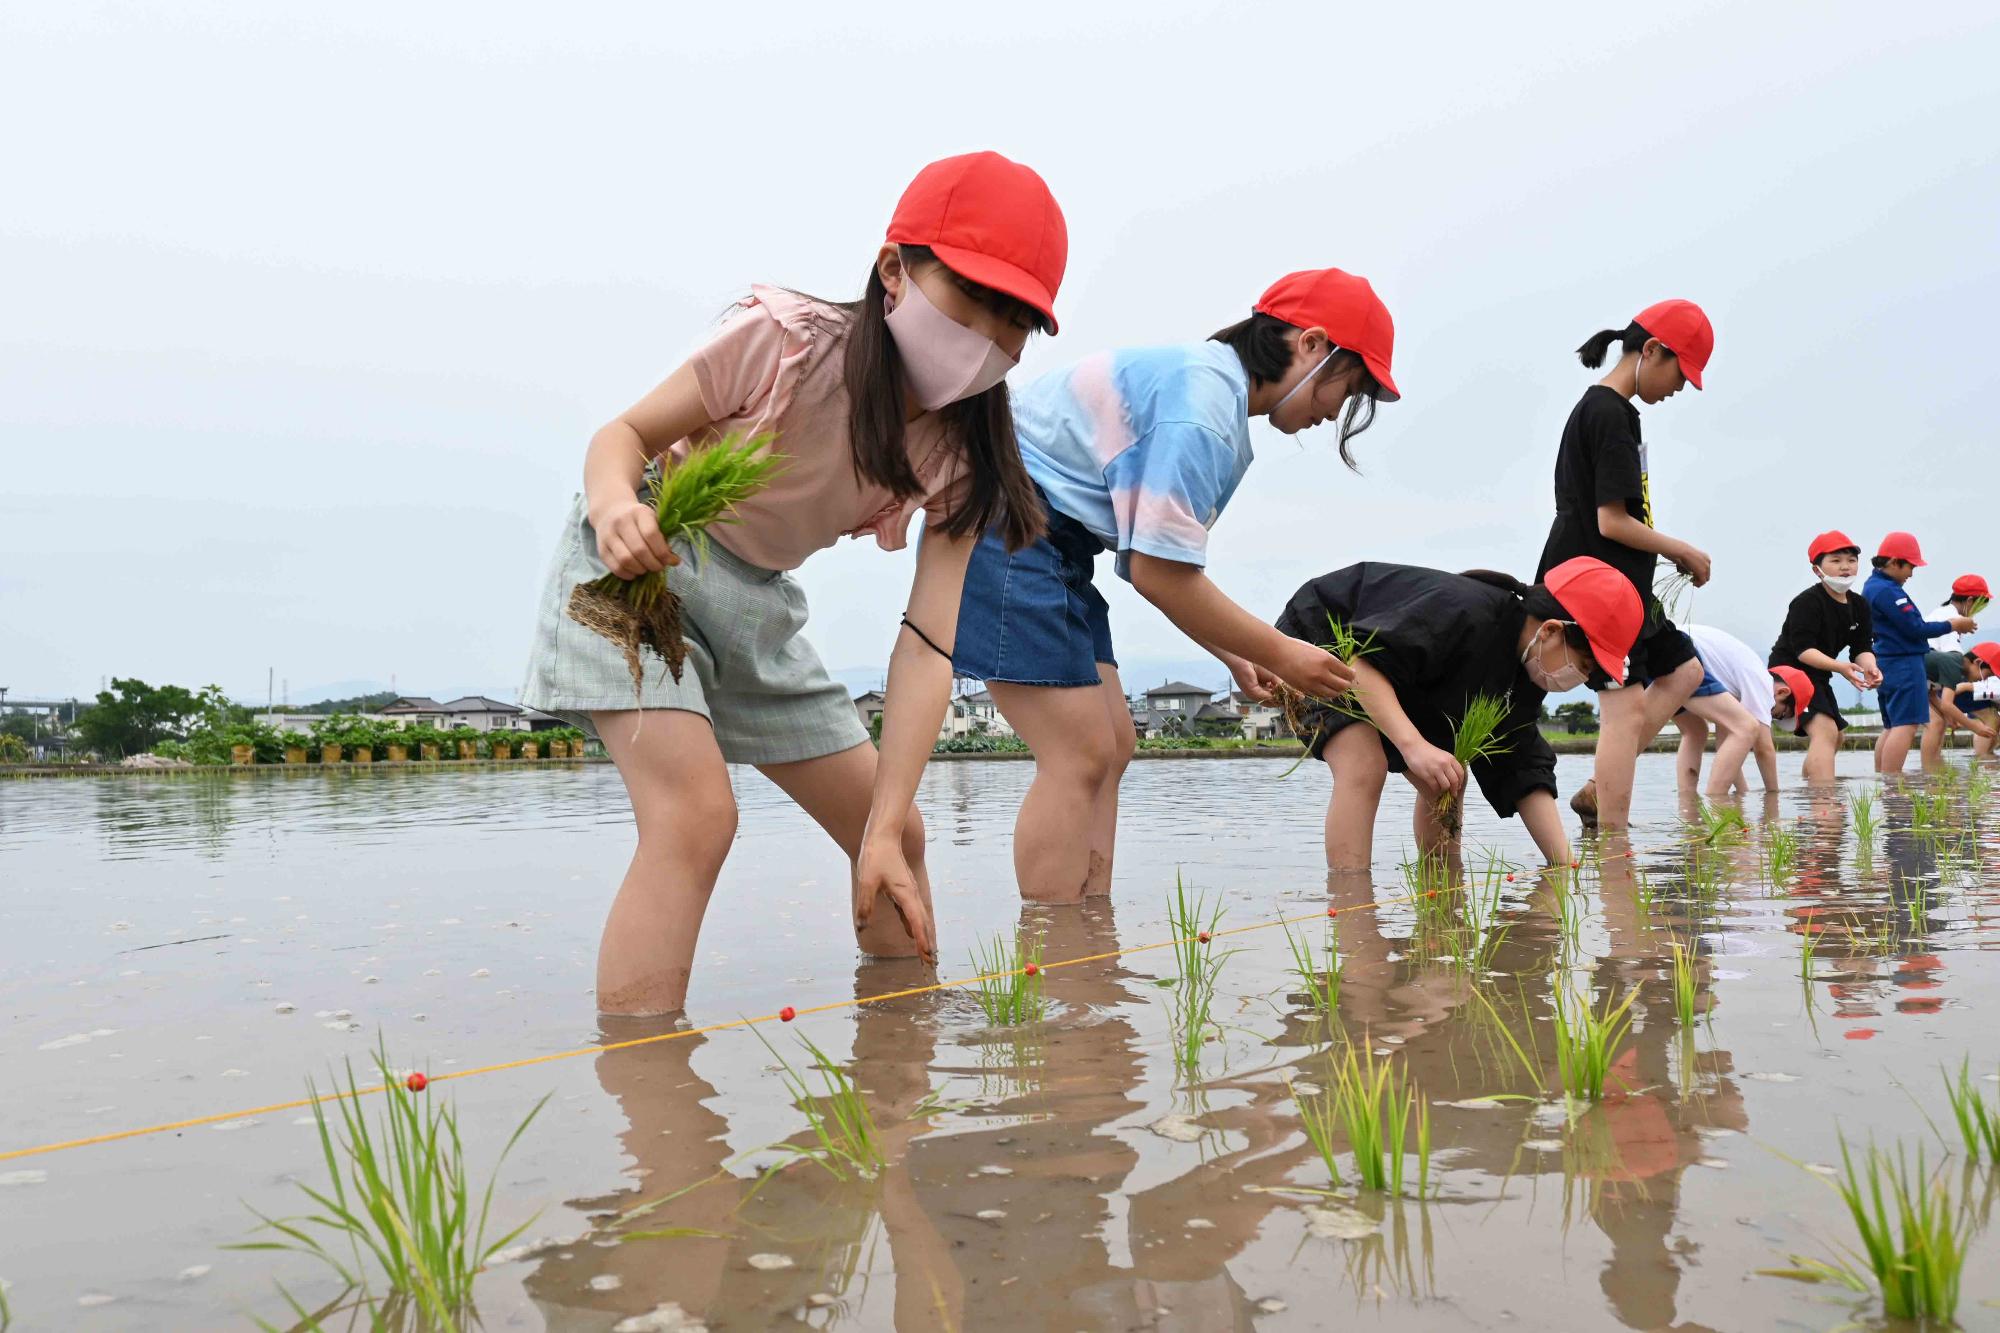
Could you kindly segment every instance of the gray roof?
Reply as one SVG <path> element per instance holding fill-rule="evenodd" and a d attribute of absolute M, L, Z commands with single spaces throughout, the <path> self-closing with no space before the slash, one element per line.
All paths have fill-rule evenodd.
<path fill-rule="evenodd" d="M 1208 688 L 1184 682 L 1177 681 L 1165 683 L 1144 692 L 1147 698 L 1168 695 L 1176 696 L 1196 694 L 1207 696 L 1215 693 Z"/>
<path fill-rule="evenodd" d="M 466 696 L 442 705 L 442 711 L 453 713 L 473 713 L 484 712 L 518 714 L 524 711 L 520 707 L 484 696 Z"/>
<path fill-rule="evenodd" d="M 444 712 L 443 706 L 428 696 L 404 696 L 396 699 L 382 709 L 382 713 L 414 711 L 427 712 Z"/>
<path fill-rule="evenodd" d="M 1223 719 L 1240 720 L 1242 716 L 1233 705 L 1210 702 L 1204 705 L 1196 715 L 1196 720 Z"/>
<path fill-rule="evenodd" d="M 875 701 L 886 702 L 886 696 L 883 690 L 871 690 L 861 694 L 853 696 L 852 702 L 858 705 L 867 701 Z"/>

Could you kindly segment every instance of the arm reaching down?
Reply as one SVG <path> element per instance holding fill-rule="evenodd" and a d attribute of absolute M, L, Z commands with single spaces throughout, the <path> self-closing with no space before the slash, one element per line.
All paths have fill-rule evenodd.
<path fill-rule="evenodd" d="M 1688 543 L 1659 532 L 1630 514 L 1622 501 L 1601 503 L 1597 510 L 1599 533 L 1607 539 L 1628 547 L 1666 558 L 1691 577 L 1698 588 L 1709 581 L 1711 566 L 1708 555 Z"/>
<path fill-rule="evenodd" d="M 875 785 L 856 869 L 853 909 L 857 930 L 869 923 L 880 896 L 886 894 L 925 961 L 936 963 L 935 927 L 903 850 L 903 835 L 918 783 L 934 746 L 950 698 L 952 662 L 905 626 L 901 628 L 891 657 Z M 927 530 L 921 539 L 906 619 L 947 650 L 957 623 L 965 572 L 977 537 L 949 538 Z"/>
<path fill-rule="evenodd" d="M 1356 676 L 1350 666 L 1317 646 L 1289 637 L 1241 608 L 1219 589 L 1199 566 L 1133 551 L 1129 560 L 1132 585 L 1189 637 L 1226 661 L 1225 652 L 1264 669 L 1309 697 L 1334 698 L 1352 688 Z"/>

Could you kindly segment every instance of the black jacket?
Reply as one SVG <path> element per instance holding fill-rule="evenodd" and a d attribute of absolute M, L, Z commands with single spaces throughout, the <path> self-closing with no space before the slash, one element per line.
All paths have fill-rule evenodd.
<path fill-rule="evenodd" d="M 1407 715 L 1425 740 L 1449 753 L 1453 726 L 1472 697 L 1481 693 L 1512 702 L 1500 733 L 1506 752 L 1472 763 L 1471 773 L 1488 803 L 1503 818 L 1514 816 L 1521 798 L 1537 789 L 1555 793 L 1555 753 L 1538 728 L 1545 692 L 1529 678 L 1518 657 L 1518 640 L 1526 615 L 1518 598 L 1506 589 L 1457 574 L 1391 563 L 1363 562 L 1329 573 L 1299 588 L 1276 625 L 1289 636 L 1318 644 L 1330 643 L 1329 616 L 1337 617 L 1362 640 L 1373 634 L 1375 649 L 1364 660 L 1391 682 Z M 1384 737 L 1392 768 L 1403 771 L 1401 757 Z"/>

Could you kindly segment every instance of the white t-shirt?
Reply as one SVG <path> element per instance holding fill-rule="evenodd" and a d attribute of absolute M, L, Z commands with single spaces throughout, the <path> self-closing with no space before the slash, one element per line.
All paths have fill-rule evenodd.
<path fill-rule="evenodd" d="M 1929 646 L 1932 651 L 1959 653 L 1963 651 L 1960 634 L 1948 629 L 1945 633 L 1933 638 L 1929 642 Z M 1927 618 L 1933 621 L 1947 622 L 1961 613 L 1949 600 L 1947 603 L 1933 611 Z"/>
<path fill-rule="evenodd" d="M 1741 641 L 1719 629 L 1699 625 L 1687 627 L 1687 632 L 1705 669 L 1761 723 L 1768 727 L 1774 700 L 1774 685 L 1764 659 Z"/>

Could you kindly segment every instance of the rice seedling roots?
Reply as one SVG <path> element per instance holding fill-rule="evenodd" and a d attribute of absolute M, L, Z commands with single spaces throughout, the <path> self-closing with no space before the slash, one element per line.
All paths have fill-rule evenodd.
<path fill-rule="evenodd" d="M 680 682 L 687 653 L 683 632 L 679 597 L 667 586 L 643 608 L 594 582 L 575 586 L 567 606 L 570 618 L 619 647 L 633 681 L 635 705 L 642 694 L 645 668 L 640 649 L 645 648 L 664 661 L 676 684 Z"/>

